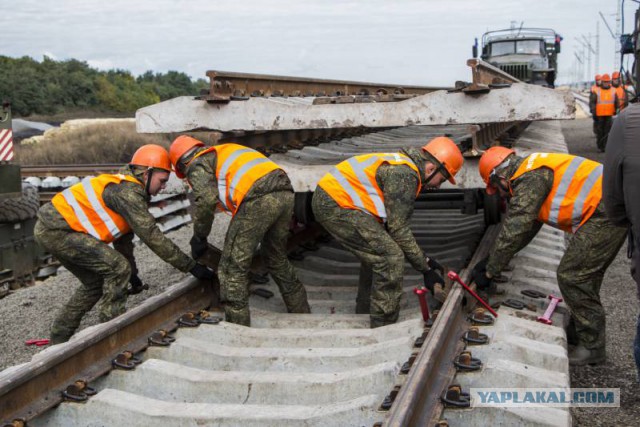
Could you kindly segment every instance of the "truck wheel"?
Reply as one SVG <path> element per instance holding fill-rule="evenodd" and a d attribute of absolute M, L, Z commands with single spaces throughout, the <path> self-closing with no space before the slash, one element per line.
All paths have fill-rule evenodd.
<path fill-rule="evenodd" d="M 9 223 L 23 221 L 29 219 L 34 218 L 39 208 L 39 196 L 36 187 L 25 183 L 22 183 L 22 196 L 17 198 L 12 198 L 4 200 L 0 200 L 0 223 Z"/>
<path fill-rule="evenodd" d="M 501 221 L 501 201 L 500 196 L 496 194 L 490 195 L 484 193 L 483 200 L 483 208 L 485 224 L 486 226 L 497 224 Z"/>

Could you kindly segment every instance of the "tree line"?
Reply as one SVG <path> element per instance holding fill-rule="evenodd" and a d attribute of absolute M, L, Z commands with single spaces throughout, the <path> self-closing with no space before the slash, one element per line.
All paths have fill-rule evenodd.
<path fill-rule="evenodd" d="M 14 115 L 25 117 L 33 114 L 48 115 L 81 110 L 89 110 L 105 114 L 114 113 L 133 113 L 139 108 L 178 96 L 199 94 L 200 90 L 208 87 L 208 82 L 203 79 L 193 81 L 185 73 L 170 71 L 164 74 L 149 71 L 137 77 L 133 76 L 129 71 L 119 69 L 103 71 L 90 67 L 86 62 L 73 59 L 58 61 L 45 57 L 41 63 L 29 57 L 13 58 L 0 55 L 0 101 L 11 101 Z"/>

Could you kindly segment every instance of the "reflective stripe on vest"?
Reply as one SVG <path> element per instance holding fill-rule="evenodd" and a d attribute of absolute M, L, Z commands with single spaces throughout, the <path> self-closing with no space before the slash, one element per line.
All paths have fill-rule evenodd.
<path fill-rule="evenodd" d="M 613 88 L 605 89 L 601 88 L 597 88 L 596 93 L 597 97 L 596 104 L 596 116 L 602 117 L 603 116 L 613 116 L 615 113 L 615 107 L 614 103 L 615 99 L 615 89 Z"/>
<path fill-rule="evenodd" d="M 88 234 L 106 243 L 110 243 L 130 231 L 130 227 L 123 217 L 106 206 L 102 197 L 103 192 L 108 184 L 117 184 L 124 180 L 142 185 L 137 179 L 124 175 L 105 175 L 95 177 L 87 177 L 80 182 L 55 195 L 51 202 L 73 230 Z"/>
<path fill-rule="evenodd" d="M 599 163 L 581 157 L 564 154 L 535 153 L 525 159 L 511 179 L 512 182 L 525 173 L 542 167 L 546 167 L 554 171 L 554 180 L 552 189 L 540 209 L 538 220 L 571 233 L 577 231 L 591 216 L 597 207 L 602 197 L 602 174 L 603 166 Z"/>
<path fill-rule="evenodd" d="M 237 144 L 227 143 L 208 148 L 196 154 L 191 161 L 207 153 L 216 151 L 217 155 L 216 176 L 221 208 L 235 215 L 245 196 L 256 181 L 273 171 L 281 168 L 258 151 Z"/>
<path fill-rule="evenodd" d="M 408 156 L 398 153 L 378 153 L 356 156 L 338 164 L 319 181 L 318 185 L 343 208 L 360 210 L 370 214 L 382 221 L 386 221 L 387 215 L 384 203 L 383 191 L 378 187 L 375 177 L 378 169 L 382 164 L 401 165 L 406 165 L 415 171 L 419 181 L 416 198 L 421 188 L 421 180 L 418 168 Z"/>

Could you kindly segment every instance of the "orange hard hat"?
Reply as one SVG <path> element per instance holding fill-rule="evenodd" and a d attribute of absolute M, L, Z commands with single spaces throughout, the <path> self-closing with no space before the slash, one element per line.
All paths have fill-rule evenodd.
<path fill-rule="evenodd" d="M 454 141 L 447 137 L 435 137 L 434 139 L 421 148 L 426 152 L 432 155 L 448 173 L 448 179 L 452 184 L 456 184 L 454 177 L 462 167 L 464 160 L 462 153 Z"/>
<path fill-rule="evenodd" d="M 178 177 L 182 179 L 186 176 L 181 172 L 179 166 L 178 168 L 178 163 L 183 156 L 194 148 L 197 147 L 205 146 L 205 144 L 198 140 L 192 137 L 185 135 L 181 135 L 176 138 L 170 146 L 169 155 L 171 163 L 174 167 L 175 172 Z"/>
<path fill-rule="evenodd" d="M 595 81 L 602 80 L 602 75 L 598 74 L 595 76 L 595 80 L 597 80 Z"/>
<path fill-rule="evenodd" d="M 602 82 L 611 82 L 611 78 L 609 74 L 603 74 L 602 77 Z"/>
<path fill-rule="evenodd" d="M 148 168 L 161 169 L 171 172 L 171 164 L 169 159 L 169 155 L 166 149 L 159 145 L 153 144 L 148 144 L 140 147 L 134 154 L 129 164 L 136 166 L 143 166 Z"/>
<path fill-rule="evenodd" d="M 616 71 L 612 73 L 612 79 L 619 79 L 620 77 L 620 73 L 617 71 Z"/>
<path fill-rule="evenodd" d="M 494 169 L 503 162 L 507 158 L 516 152 L 510 148 L 499 146 L 494 146 L 485 151 L 481 157 L 478 165 L 480 174 L 487 187 L 487 193 L 492 194 L 495 192 L 490 185 L 490 176 Z"/>

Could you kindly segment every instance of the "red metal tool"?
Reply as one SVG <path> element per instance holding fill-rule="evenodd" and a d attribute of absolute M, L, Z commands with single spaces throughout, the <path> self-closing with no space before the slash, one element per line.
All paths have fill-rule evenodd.
<path fill-rule="evenodd" d="M 552 294 L 547 297 L 551 300 L 543 316 L 537 318 L 537 321 L 551 326 L 552 322 L 551 317 L 554 311 L 558 304 L 563 301 L 563 299 Z"/>
<path fill-rule="evenodd" d="M 32 339 L 25 341 L 25 345 L 30 346 L 28 345 L 42 346 L 47 345 L 51 342 L 50 341 L 49 339 Z"/>
<path fill-rule="evenodd" d="M 430 315 L 426 298 L 427 290 L 425 287 L 419 287 L 414 288 L 414 292 L 418 297 L 420 304 L 423 320 L 428 323 L 430 319 Z"/>
<path fill-rule="evenodd" d="M 457 282 L 470 294 L 482 305 L 495 317 L 499 317 L 498 316 L 497 312 L 490 307 L 487 303 L 462 281 L 458 274 L 452 271 L 448 271 L 448 277 L 453 280 Z"/>

